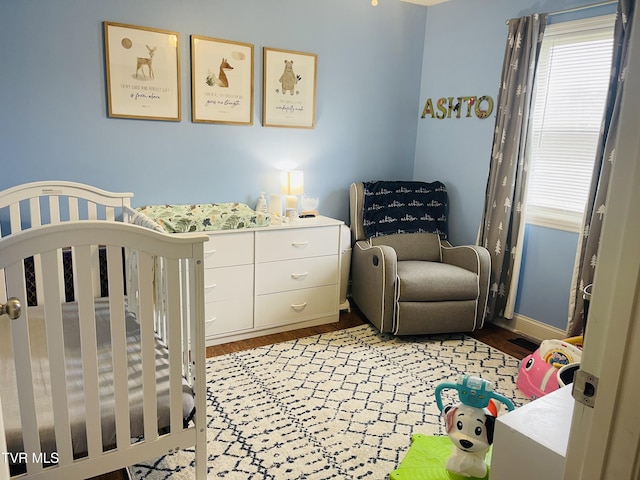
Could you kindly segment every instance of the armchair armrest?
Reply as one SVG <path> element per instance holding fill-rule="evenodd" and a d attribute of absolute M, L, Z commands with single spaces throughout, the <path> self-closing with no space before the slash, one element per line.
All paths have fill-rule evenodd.
<path fill-rule="evenodd" d="M 477 328 L 482 328 L 486 311 L 488 297 L 491 268 L 491 259 L 488 250 L 484 247 L 473 245 L 453 247 L 442 245 L 442 257 L 443 263 L 451 264 L 473 272 L 478 275 L 479 287 L 479 295 L 477 303 L 476 316 Z"/>
<path fill-rule="evenodd" d="M 395 250 L 391 247 L 384 245 L 373 246 L 366 241 L 357 241 L 353 247 L 351 268 L 352 284 L 352 297 L 358 307 L 367 318 L 371 322 L 382 332 L 391 332 L 393 328 L 394 308 L 396 292 L 397 264 L 397 256 Z"/>
<path fill-rule="evenodd" d="M 442 250 L 442 259 L 443 263 L 451 264 L 478 274 L 482 269 L 483 260 L 486 260 L 490 262 L 489 252 L 483 247 L 474 245 L 458 246 L 454 247 L 443 244 L 441 248 Z"/>

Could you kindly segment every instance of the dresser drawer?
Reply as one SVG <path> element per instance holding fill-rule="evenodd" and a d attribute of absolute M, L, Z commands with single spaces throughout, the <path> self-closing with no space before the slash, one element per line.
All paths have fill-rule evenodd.
<path fill-rule="evenodd" d="M 205 303 L 205 336 L 210 336 L 235 332 L 253 328 L 253 305 L 252 298 L 250 297 L 241 301 L 235 300 L 230 300 L 218 302 Z"/>
<path fill-rule="evenodd" d="M 334 255 L 338 253 L 339 247 L 339 228 L 335 226 L 323 227 L 286 229 L 268 232 L 256 232 L 256 262 L 263 262 L 327 255 Z"/>
<path fill-rule="evenodd" d="M 261 263 L 256 264 L 256 295 L 320 286 L 338 284 L 338 255 L 331 255 L 273 262 Z"/>
<path fill-rule="evenodd" d="M 204 274 L 204 289 L 205 303 L 244 298 L 251 298 L 253 295 L 253 265 L 241 265 L 237 266 L 205 269 Z"/>
<path fill-rule="evenodd" d="M 255 307 L 255 326 L 259 327 L 293 323 L 319 317 L 336 314 L 338 305 L 338 294 L 337 285 L 326 286 L 257 296 Z"/>
<path fill-rule="evenodd" d="M 209 268 L 227 266 L 248 264 L 253 263 L 254 257 L 254 236 L 253 232 L 243 232 L 237 233 L 212 234 L 209 235 L 209 241 L 204 243 L 204 260 L 205 268 Z"/>

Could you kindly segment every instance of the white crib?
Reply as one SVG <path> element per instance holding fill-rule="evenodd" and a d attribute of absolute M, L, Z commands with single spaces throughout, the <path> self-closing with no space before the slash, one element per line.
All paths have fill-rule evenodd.
<path fill-rule="evenodd" d="M 106 473 L 186 447 L 196 446 L 195 478 L 206 478 L 205 353 L 204 349 L 203 248 L 206 235 L 169 235 L 127 223 L 131 194 L 115 194 L 72 182 L 34 182 L 0 192 L 0 304 L 13 297 L 20 299 L 21 309 L 16 320 L 0 315 L 0 453 L 0 478 L 80 479 Z"/>

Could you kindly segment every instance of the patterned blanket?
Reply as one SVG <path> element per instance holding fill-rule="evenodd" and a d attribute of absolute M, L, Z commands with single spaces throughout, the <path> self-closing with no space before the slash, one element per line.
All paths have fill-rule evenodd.
<path fill-rule="evenodd" d="M 225 230 L 250 228 L 268 226 L 271 220 L 271 216 L 265 213 L 257 212 L 245 204 L 239 203 L 215 203 L 211 204 L 169 205 L 154 205 L 137 208 L 139 214 L 152 220 L 158 224 L 166 231 L 170 233 L 182 233 L 215 230 Z M 134 218 L 134 223 L 141 223 L 141 218 Z"/>
<path fill-rule="evenodd" d="M 448 233 L 448 195 L 445 185 L 438 181 L 432 183 L 413 181 L 375 181 L 373 182 L 364 182 L 363 226 L 367 238 L 384 235 L 421 232 L 436 233 L 443 239 L 447 239 Z"/>

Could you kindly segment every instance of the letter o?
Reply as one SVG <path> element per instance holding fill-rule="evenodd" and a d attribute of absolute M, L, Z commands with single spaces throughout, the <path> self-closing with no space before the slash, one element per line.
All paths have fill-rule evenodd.
<path fill-rule="evenodd" d="M 491 115 L 494 106 L 492 97 L 488 96 L 480 96 L 475 104 L 475 114 L 477 118 L 483 119 L 488 117 Z M 487 109 L 481 109 L 481 105 L 485 100 L 487 103 Z"/>

